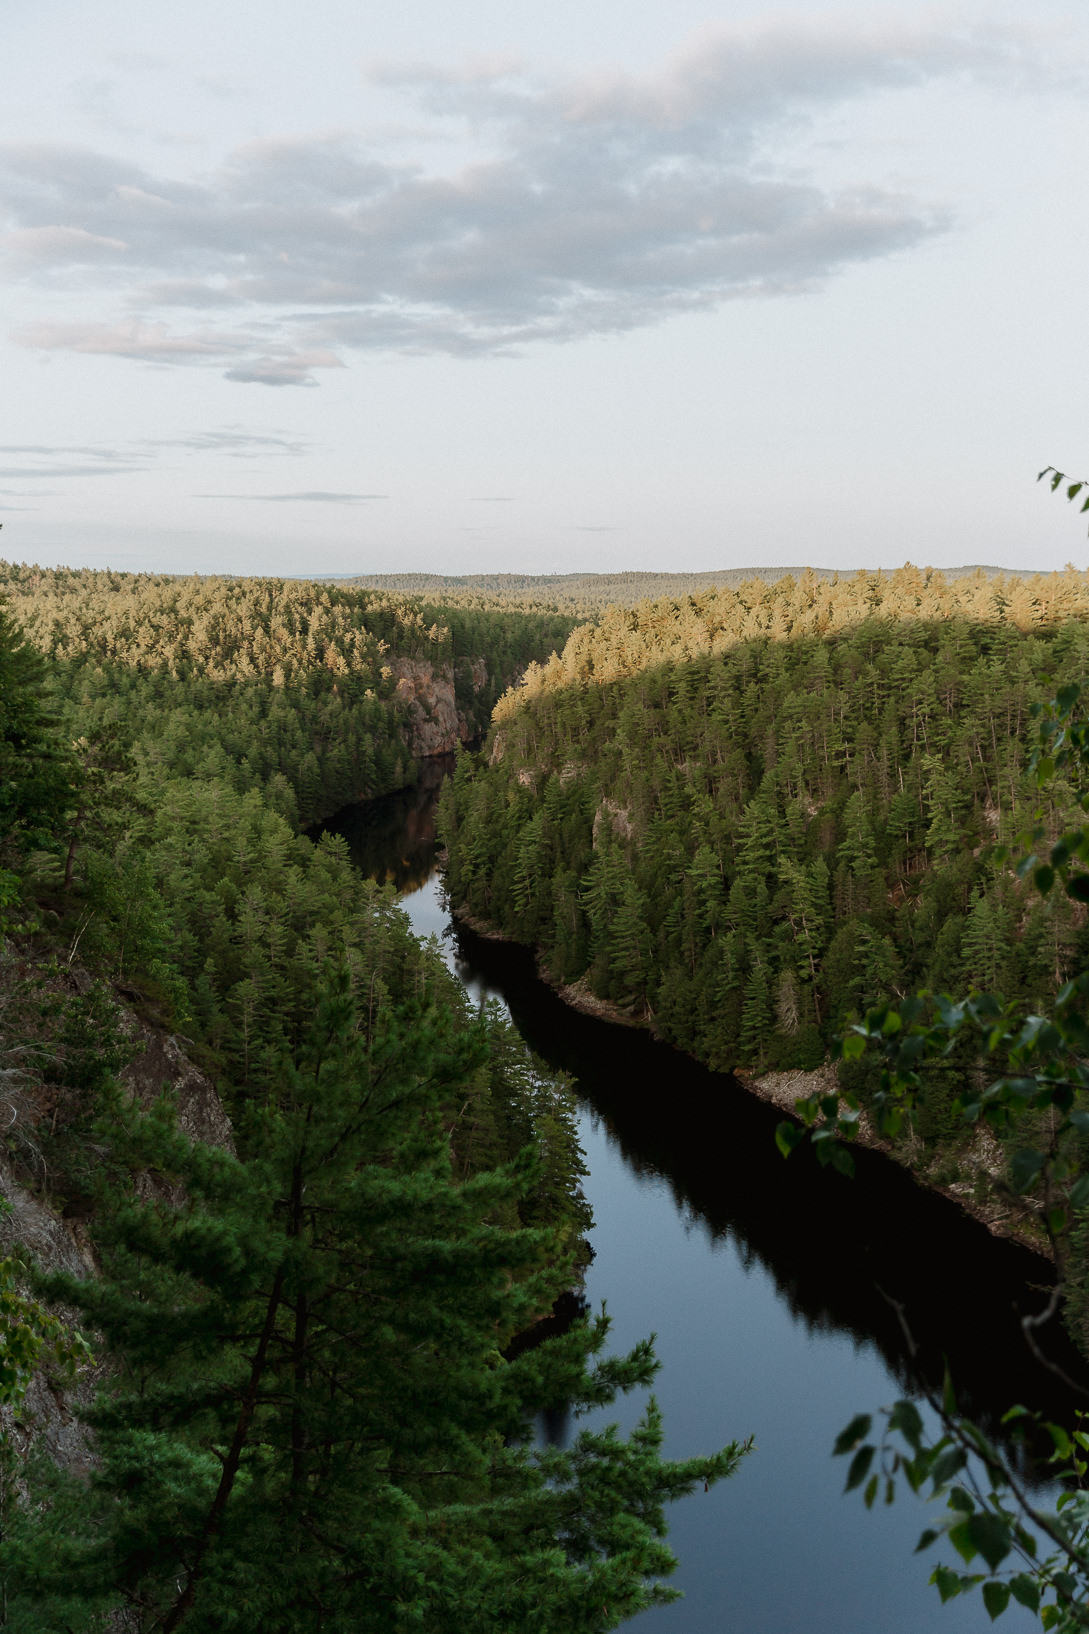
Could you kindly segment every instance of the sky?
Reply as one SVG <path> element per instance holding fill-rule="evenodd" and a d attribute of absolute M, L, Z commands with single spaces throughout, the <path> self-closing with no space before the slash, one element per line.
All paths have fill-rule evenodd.
<path fill-rule="evenodd" d="M 1034 480 L 1045 465 L 1089 475 L 1085 304 L 1089 253 L 1089 19 L 1077 0 L 1004 0 L 958 5 L 672 0 L 385 0 L 4 0 L 0 20 L 5 93 L 0 113 L 0 554 L 11 561 L 177 572 L 287 574 L 682 571 L 802 564 L 838 568 L 982 564 L 1037 570 L 1089 564 L 1084 522 Z"/>

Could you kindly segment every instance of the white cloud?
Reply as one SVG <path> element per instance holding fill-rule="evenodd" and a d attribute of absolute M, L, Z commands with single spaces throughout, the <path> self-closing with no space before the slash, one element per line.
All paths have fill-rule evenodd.
<path fill-rule="evenodd" d="M 29 324 L 13 330 L 12 337 L 17 344 L 41 350 L 63 350 L 81 353 L 110 355 L 153 361 L 168 359 L 175 361 L 190 357 L 214 357 L 239 350 L 238 346 L 223 338 L 172 335 L 165 324 L 133 318 L 118 323 L 49 321 Z"/>
<path fill-rule="evenodd" d="M 149 470 L 164 452 L 176 450 L 196 456 L 226 456 L 237 459 L 304 455 L 310 444 L 272 431 L 252 431 L 237 425 L 218 429 L 203 430 L 171 438 L 138 440 L 116 448 L 102 445 L 0 444 L 0 458 L 19 456 L 19 463 L 0 464 L 0 479 L 26 482 L 48 479 L 129 474 Z M 14 497 L 45 497 L 25 490 L 5 490 Z"/>
<path fill-rule="evenodd" d="M 9 147 L 0 154 L 0 196 L 6 201 L 8 274 L 120 302 L 125 313 L 26 323 L 12 336 L 20 345 L 172 363 L 226 364 L 226 379 L 269 385 L 313 385 L 315 370 L 343 366 L 339 351 L 389 349 L 418 353 L 491 353 L 643 327 L 673 313 L 711 308 L 729 299 L 812 290 L 848 266 L 908 249 L 950 224 L 941 207 L 865 183 L 838 191 L 776 168 L 770 153 L 781 132 L 835 104 L 952 75 L 1013 78 L 1043 73 L 1026 38 L 1011 32 L 892 24 L 795 25 L 706 32 L 656 74 L 536 79 L 514 61 L 477 62 L 454 71 L 412 65 L 372 66 L 369 78 L 411 96 L 462 155 L 443 170 L 391 159 L 347 133 L 265 139 L 238 149 L 215 174 L 177 180 L 83 149 Z M 201 314 L 195 326 L 174 329 L 162 316 L 168 308 Z"/>
<path fill-rule="evenodd" d="M 236 425 L 215 430 L 203 430 L 170 439 L 157 439 L 148 443 L 147 447 L 186 450 L 196 453 L 224 454 L 232 458 L 251 459 L 267 455 L 286 455 L 297 457 L 305 453 L 310 445 L 300 439 L 271 432 L 252 432 Z"/>
<path fill-rule="evenodd" d="M 17 260 L 37 264 L 63 263 L 67 266 L 77 266 L 89 261 L 115 260 L 127 250 L 124 240 L 94 234 L 79 227 L 54 225 L 13 230 L 1 236 L 0 244 L 5 252 Z"/>
<path fill-rule="evenodd" d="M 157 364 L 197 362 L 234 357 L 245 357 L 224 372 L 226 379 L 275 385 L 315 385 L 313 369 L 344 367 L 341 359 L 327 349 L 296 352 L 289 346 L 278 346 L 254 356 L 255 339 L 243 333 L 208 332 L 185 334 L 173 333 L 166 323 L 130 318 L 117 323 L 48 321 L 20 326 L 11 331 L 11 339 L 19 345 L 40 350 L 116 356 Z"/>
<path fill-rule="evenodd" d="M 221 499 L 281 503 L 286 502 L 315 502 L 341 504 L 355 504 L 363 502 L 387 499 L 389 495 L 373 493 L 351 493 L 320 491 L 302 491 L 290 493 L 256 494 L 197 494 L 192 497 L 206 499 Z"/>
<path fill-rule="evenodd" d="M 145 465 L 105 464 L 67 464 L 0 466 L 0 478 L 7 480 L 40 480 L 44 475 L 50 478 L 71 477 L 104 476 L 127 474 L 147 468 Z"/>
<path fill-rule="evenodd" d="M 282 354 L 258 356 L 233 366 L 225 372 L 225 379 L 246 383 L 258 383 L 272 386 L 299 385 L 313 386 L 317 384 L 312 373 L 313 369 L 344 368 L 343 361 L 327 349 L 293 353 L 285 350 Z"/>

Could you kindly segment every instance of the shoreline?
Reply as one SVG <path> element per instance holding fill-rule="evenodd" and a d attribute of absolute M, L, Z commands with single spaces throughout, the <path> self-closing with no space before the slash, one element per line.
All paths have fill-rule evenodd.
<path fill-rule="evenodd" d="M 953 1160 L 958 1170 L 967 1170 L 969 1177 L 940 1182 L 910 1160 L 911 1144 L 898 1150 L 890 1141 L 879 1136 L 863 1110 L 854 1144 L 876 1151 L 909 1173 L 917 1184 L 952 1201 L 993 1236 L 1013 1242 L 1054 1265 L 1049 1248 L 1032 1226 L 997 1198 L 976 1196 L 981 1183 L 994 1182 L 1005 1167 L 1001 1149 L 988 1128 L 976 1127 L 954 1151 L 941 1154 L 938 1162 Z M 539 950 L 503 934 L 489 921 L 450 907 L 451 919 L 485 941 L 527 948 L 533 955 L 538 977 L 569 1007 L 593 1019 L 657 1035 L 651 1018 L 634 1015 L 620 1006 L 593 993 L 583 978 L 573 983 L 557 983 L 544 964 Z M 827 1093 L 839 1090 L 835 1066 L 828 1060 L 818 1068 L 778 1070 L 760 1073 L 742 1067 L 728 1073 L 745 1091 L 798 1122 L 794 1103 L 817 1090 Z"/>

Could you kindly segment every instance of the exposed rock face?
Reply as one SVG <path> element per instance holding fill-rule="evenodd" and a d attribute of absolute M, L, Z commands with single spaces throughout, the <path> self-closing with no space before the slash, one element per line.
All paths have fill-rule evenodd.
<path fill-rule="evenodd" d="M 174 1092 L 179 1126 L 190 1138 L 234 1151 L 232 1127 L 212 1080 L 187 1057 L 184 1039 L 155 1030 L 123 1005 L 119 1005 L 120 1025 L 139 1051 L 120 1076 L 139 1104 L 147 1106 L 168 1085 Z M 11 1407 L 0 1408 L 0 1424 L 12 1435 L 17 1452 L 25 1456 L 32 1448 L 46 1453 L 62 1469 L 77 1475 L 89 1474 L 96 1464 L 93 1436 L 77 1415 L 100 1388 L 106 1369 L 101 1365 L 84 1370 L 75 1384 L 61 1386 L 43 1369 L 32 1375 L 17 1416 Z M 96 1276 L 97 1266 L 84 1220 L 64 1217 L 21 1182 L 8 1162 L 0 1161 L 0 1194 L 7 1209 L 0 1217 L 0 1258 L 17 1250 L 44 1271 L 63 1271 L 81 1279 Z M 140 1195 L 174 1196 L 161 1179 L 143 1175 L 136 1181 Z M 99 983 L 78 967 L 67 973 L 67 983 L 82 995 Z M 112 1630 L 126 1626 L 123 1620 L 106 1624 Z M 13 1114 L 17 1103 L 8 1101 Z"/>
<path fill-rule="evenodd" d="M 192 1140 L 234 1151 L 231 1125 L 212 1080 L 187 1057 L 182 1039 L 156 1031 L 129 1013 L 123 1016 L 124 1031 L 144 1045 L 142 1051 L 122 1072 L 121 1079 L 142 1105 L 149 1105 L 167 1084 L 174 1092 L 179 1127 Z"/>
<path fill-rule="evenodd" d="M 472 736 L 472 729 L 456 705 L 453 665 L 435 665 L 429 660 L 395 658 L 390 666 L 397 679 L 395 695 L 398 701 L 409 706 L 409 736 L 407 745 L 414 758 L 422 758 L 449 752 Z M 470 664 L 473 689 L 478 692 L 485 686 L 488 676 L 486 659 L 476 659 Z"/>
<path fill-rule="evenodd" d="M 605 797 L 595 815 L 592 832 L 592 841 L 594 848 L 598 846 L 601 832 L 605 823 L 609 824 L 614 834 L 622 840 L 630 840 L 633 836 L 634 831 L 630 812 L 609 797 Z"/>
<path fill-rule="evenodd" d="M 101 1369 L 93 1368 L 84 1373 L 74 1387 L 60 1388 L 43 1369 L 34 1373 L 16 1415 L 11 1406 L 0 1409 L 0 1425 L 11 1435 L 17 1452 L 25 1457 L 32 1448 L 44 1451 L 59 1467 L 77 1475 L 89 1474 L 95 1463 L 91 1433 L 76 1415 L 77 1408 L 90 1402 L 101 1380 Z M 46 1271 L 64 1271 L 82 1279 L 95 1274 L 94 1260 L 81 1225 L 64 1221 L 16 1180 L 8 1164 L 0 1164 L 0 1194 L 10 1210 L 0 1220 L 0 1255 L 7 1256 L 17 1247 Z"/>

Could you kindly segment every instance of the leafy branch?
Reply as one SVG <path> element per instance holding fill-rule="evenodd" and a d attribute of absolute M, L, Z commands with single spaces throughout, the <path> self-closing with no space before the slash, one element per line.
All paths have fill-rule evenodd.
<path fill-rule="evenodd" d="M 1049 477 L 1049 485 L 1053 493 L 1066 483 L 1066 497 L 1069 502 L 1075 501 L 1084 489 L 1089 487 L 1089 479 L 1069 480 L 1067 474 L 1052 466 L 1048 466 L 1038 474 L 1037 482 Z M 1079 508 L 1082 513 L 1089 511 L 1089 494 Z"/>

